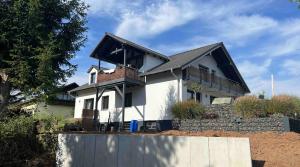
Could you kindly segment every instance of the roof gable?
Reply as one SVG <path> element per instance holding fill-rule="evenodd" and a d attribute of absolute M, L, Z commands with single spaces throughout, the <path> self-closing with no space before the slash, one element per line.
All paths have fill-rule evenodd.
<path fill-rule="evenodd" d="M 100 66 L 100 70 L 98 66 L 94 65 L 93 65 L 87 70 L 87 74 L 88 73 L 93 69 L 95 68 L 97 71 L 104 70 L 109 70 L 107 68 L 101 67 Z"/>
<path fill-rule="evenodd" d="M 148 48 L 142 46 L 135 43 L 122 38 L 114 35 L 110 33 L 105 33 L 105 35 L 93 51 L 90 56 L 91 57 L 99 59 L 101 57 L 105 59 L 109 57 L 106 56 L 110 56 L 111 52 L 117 49 L 122 49 L 123 44 L 124 45 L 132 48 L 140 52 L 152 55 L 153 56 L 157 57 L 165 61 L 169 61 L 169 57 L 162 54 L 154 51 Z M 104 61 L 106 61 L 110 62 L 111 60 L 108 59 Z"/>
<path fill-rule="evenodd" d="M 189 64 L 202 57 L 210 53 L 215 60 L 217 64 L 217 65 L 228 79 L 239 82 L 245 89 L 246 92 L 250 92 L 250 91 L 247 85 L 243 79 L 236 66 L 228 52 L 222 42 L 220 42 L 195 49 L 180 53 L 170 56 L 170 61 L 163 64 L 150 70 L 143 75 L 148 75 L 162 72 L 178 68 L 184 68 L 188 66 Z"/>
<path fill-rule="evenodd" d="M 205 46 L 195 49 L 180 53 L 170 56 L 170 61 L 163 64 L 159 66 L 152 69 L 145 73 L 145 75 L 148 75 L 166 71 L 172 69 L 180 68 L 190 63 L 201 56 L 208 54 L 209 52 L 221 44 L 222 43 L 217 43 L 213 44 Z"/>

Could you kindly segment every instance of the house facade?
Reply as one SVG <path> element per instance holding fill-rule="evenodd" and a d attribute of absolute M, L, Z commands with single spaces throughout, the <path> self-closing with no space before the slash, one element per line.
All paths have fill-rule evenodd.
<path fill-rule="evenodd" d="M 39 101 L 35 98 L 28 100 L 25 101 L 18 104 L 20 109 L 23 111 L 30 113 L 34 115 L 42 117 L 52 115 L 64 119 L 73 118 L 74 116 L 75 102 L 75 98 L 68 93 L 68 91 L 72 90 L 80 86 L 76 83 L 72 83 L 70 84 L 61 86 L 45 101 Z"/>
<path fill-rule="evenodd" d="M 211 104 L 212 100 L 217 97 L 231 97 L 235 98 L 250 92 L 250 91 L 222 42 L 202 47 L 170 56 L 167 56 L 144 47 L 109 33 L 106 33 L 90 56 L 98 61 L 98 66 L 92 66 L 88 71 L 87 83 L 70 91 L 71 94 L 76 97 L 74 116 L 76 118 L 89 119 L 99 123 L 112 122 L 120 122 L 122 126 L 126 122 L 133 120 L 137 120 L 141 122 L 150 122 L 152 121 L 167 122 L 172 119 L 171 107 L 175 102 L 192 99 L 205 105 Z M 116 65 L 111 70 L 103 67 L 104 61 Z"/>

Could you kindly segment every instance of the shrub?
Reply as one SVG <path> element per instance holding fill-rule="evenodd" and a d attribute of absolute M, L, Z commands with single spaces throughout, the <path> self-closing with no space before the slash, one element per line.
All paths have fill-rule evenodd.
<path fill-rule="evenodd" d="M 20 115 L 16 116 L 8 116 L 0 121 L 0 166 L 21 166 L 28 160 L 34 157 L 43 153 L 48 153 L 54 155 L 55 151 L 57 147 L 57 135 L 53 133 L 56 129 L 55 125 L 57 124 L 55 119 L 53 117 L 45 118 L 41 120 L 36 120 L 34 117 L 26 115 Z"/>
<path fill-rule="evenodd" d="M 34 154 L 39 151 L 39 145 L 37 139 L 35 135 L 36 131 L 35 126 L 35 122 L 32 117 L 20 116 L 8 118 L 4 121 L 0 122 L 0 146 L 1 144 L 0 151 L 0 167 L 1 163 L 6 164 L 17 162 L 23 163 L 24 160 L 32 158 Z"/>
<path fill-rule="evenodd" d="M 265 117 L 267 116 L 266 107 L 267 104 L 265 100 L 258 99 L 257 97 L 253 96 L 243 96 L 238 98 L 237 98 L 234 103 L 234 111 L 239 115 L 246 118 L 259 117 Z"/>
<path fill-rule="evenodd" d="M 172 112 L 175 118 L 184 119 L 190 119 L 201 118 L 204 112 L 205 112 L 205 108 L 199 103 L 192 100 L 187 101 L 179 102 L 178 102 L 173 105 L 171 109 Z"/>
<path fill-rule="evenodd" d="M 272 97 L 272 98 L 269 102 L 267 109 L 267 112 L 271 114 L 282 114 L 286 116 L 293 117 L 295 116 L 295 112 L 298 116 L 300 112 L 300 100 L 298 97 L 286 95 L 279 95 Z"/>

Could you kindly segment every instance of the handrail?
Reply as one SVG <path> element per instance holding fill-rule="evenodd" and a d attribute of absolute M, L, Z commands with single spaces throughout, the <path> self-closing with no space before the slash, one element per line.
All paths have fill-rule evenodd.
<path fill-rule="evenodd" d="M 97 79 L 97 83 L 106 82 L 104 81 L 109 81 L 122 78 L 128 78 L 130 79 L 142 81 L 142 79 L 139 75 L 138 69 L 131 67 L 126 66 L 126 67 L 122 65 L 118 65 L 117 67 L 116 65 L 115 71 L 111 73 L 107 73 L 99 72 L 98 75 Z"/>
<path fill-rule="evenodd" d="M 229 92 L 233 91 L 232 90 L 236 92 L 234 93 L 240 92 L 244 91 L 243 90 L 239 83 L 235 81 L 216 75 L 212 76 L 208 71 L 201 70 L 195 67 L 188 67 L 187 70 L 187 77 L 186 77 L 188 80 L 192 78 L 192 80 L 196 80 L 195 79 L 199 81 L 199 83 L 206 85 L 209 87 L 214 88 L 216 88 L 220 90 L 225 90 Z"/>

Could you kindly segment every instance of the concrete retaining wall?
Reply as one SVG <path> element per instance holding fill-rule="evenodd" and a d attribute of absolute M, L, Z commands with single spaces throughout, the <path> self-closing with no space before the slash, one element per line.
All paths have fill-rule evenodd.
<path fill-rule="evenodd" d="M 216 167 L 251 167 L 251 159 L 249 139 L 247 138 L 200 137 L 195 137 L 152 135 L 114 135 L 92 134 L 59 134 L 58 137 L 59 145 L 59 149 L 57 152 L 57 166 L 71 167 L 80 166 L 91 167 L 95 166 L 112 167 L 207 167 L 211 166 Z"/>

